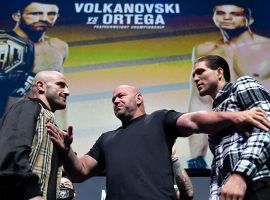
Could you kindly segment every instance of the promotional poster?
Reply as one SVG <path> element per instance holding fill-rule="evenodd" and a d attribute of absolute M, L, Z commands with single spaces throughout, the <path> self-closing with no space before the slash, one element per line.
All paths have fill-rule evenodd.
<path fill-rule="evenodd" d="M 233 83 L 239 76 L 248 75 L 254 77 L 268 89 L 270 88 L 270 27 L 268 5 L 268 1 L 229 1 L 247 8 L 247 13 L 240 13 L 249 19 L 244 27 L 256 40 L 235 37 L 234 40 L 244 40 L 238 45 L 230 45 L 222 32 L 222 26 L 231 26 L 235 34 L 240 30 L 235 24 L 222 25 L 214 15 L 214 7 L 224 1 L 210 0 L 160 0 L 156 1 L 146 0 L 137 1 L 133 0 L 122 1 L 118 0 L 104 1 L 71 0 L 63 1 L 53 1 L 58 3 L 59 15 L 50 14 L 54 21 L 47 26 L 45 42 L 41 47 L 13 34 L 19 23 L 24 23 L 24 27 L 31 22 L 30 18 L 20 22 L 16 11 L 20 1 L 4 1 L 0 9 L 1 30 L 0 37 L 0 67 L 1 89 L 3 93 L 0 104 L 1 118 L 8 106 L 25 95 L 31 86 L 34 74 L 42 70 L 56 70 L 64 73 L 68 81 L 70 94 L 66 111 L 58 113 L 59 126 L 65 129 L 71 124 L 74 128 L 74 137 L 72 148 L 80 155 L 86 154 L 101 134 L 119 127 L 122 123 L 113 115 L 112 92 L 117 86 L 122 84 L 133 85 L 139 88 L 143 95 L 147 113 L 162 109 L 171 109 L 185 113 L 200 110 L 211 110 L 211 101 L 207 99 L 201 99 L 198 95 L 197 88 L 192 86 L 191 75 L 193 64 L 193 60 L 203 55 L 216 54 L 224 57 L 230 65 Z M 176 152 L 185 168 L 210 168 L 211 164 L 212 154 L 208 148 L 207 136 L 202 134 L 176 140 Z M 217 15 L 222 15 L 226 12 L 220 11 Z"/>

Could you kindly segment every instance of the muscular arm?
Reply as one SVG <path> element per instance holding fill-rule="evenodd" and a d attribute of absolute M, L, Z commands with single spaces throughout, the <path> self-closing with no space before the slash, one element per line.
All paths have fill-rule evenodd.
<path fill-rule="evenodd" d="M 242 129 L 247 125 L 251 125 L 267 131 L 268 131 L 270 127 L 270 123 L 268 119 L 265 115 L 265 112 L 261 109 L 251 109 L 253 110 L 248 110 L 240 112 L 215 112 L 201 111 L 189 113 L 184 114 L 179 117 L 176 123 L 178 130 L 180 134 L 179 136 L 183 136 L 183 137 L 191 135 L 193 133 L 198 133 L 202 132 L 210 134 L 215 134 L 228 127 L 234 125 Z"/>
<path fill-rule="evenodd" d="M 57 38 L 49 38 L 49 44 L 53 47 L 59 50 L 59 53 L 61 53 L 63 60 L 63 65 L 66 59 L 67 59 L 68 53 L 68 44 L 65 42 Z"/>

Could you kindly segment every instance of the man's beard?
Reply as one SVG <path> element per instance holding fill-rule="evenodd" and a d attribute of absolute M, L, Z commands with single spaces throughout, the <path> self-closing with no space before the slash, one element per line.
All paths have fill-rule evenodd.
<path fill-rule="evenodd" d="M 50 24 L 46 22 L 42 22 L 42 23 L 46 23 L 48 26 L 48 27 L 46 30 L 45 28 L 41 30 L 37 30 L 31 27 L 30 25 L 26 24 L 24 20 L 22 18 L 19 25 L 19 26 L 28 36 L 31 40 L 35 42 L 39 41 L 39 40 L 43 34 L 43 33 L 47 31 L 47 29 L 51 27 L 51 24 Z"/>
<path fill-rule="evenodd" d="M 242 28 L 232 29 L 221 28 L 221 30 L 225 35 L 228 39 L 233 38 L 238 36 L 244 32 L 248 30 L 248 28 L 246 27 L 240 27 Z"/>

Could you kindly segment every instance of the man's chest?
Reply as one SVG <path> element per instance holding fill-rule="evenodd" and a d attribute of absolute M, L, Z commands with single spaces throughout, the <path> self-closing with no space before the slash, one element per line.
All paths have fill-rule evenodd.
<path fill-rule="evenodd" d="M 64 61 L 63 55 L 60 50 L 52 46 L 47 43 L 41 43 L 35 45 L 35 52 L 34 63 L 34 67 L 33 71 L 37 73 L 38 72 L 44 70 L 53 70 L 60 71 L 61 68 L 63 64 L 63 59 Z"/>

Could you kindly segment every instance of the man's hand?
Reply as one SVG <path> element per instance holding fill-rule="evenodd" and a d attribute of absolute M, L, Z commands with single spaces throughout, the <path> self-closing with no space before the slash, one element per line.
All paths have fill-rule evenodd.
<path fill-rule="evenodd" d="M 254 109 L 242 111 L 240 112 L 236 112 L 235 115 L 236 116 L 233 120 L 234 123 L 236 127 L 245 132 L 246 130 L 247 132 L 247 127 L 254 126 L 265 131 L 269 131 L 270 127 L 270 121 L 268 117 L 267 118 L 267 114 L 263 109 L 259 108 L 254 108 Z"/>
<path fill-rule="evenodd" d="M 73 127 L 71 126 L 69 126 L 67 132 L 60 129 L 56 126 L 53 124 L 49 123 L 46 125 L 47 129 L 47 130 L 51 136 L 51 139 L 54 143 L 58 145 L 58 146 L 61 150 L 63 152 L 67 155 L 70 149 L 70 146 L 73 140 Z"/>
<path fill-rule="evenodd" d="M 241 175 L 237 174 L 232 174 L 229 178 L 228 180 L 223 187 L 221 191 L 220 198 L 220 200 L 235 200 L 235 199 L 239 200 L 243 200 L 247 187 L 247 185 L 244 178 Z"/>

